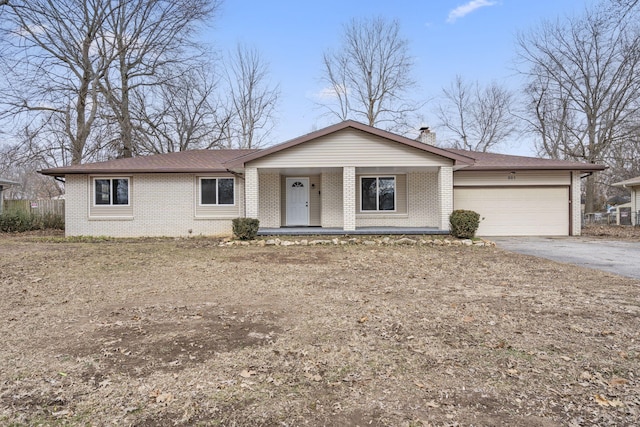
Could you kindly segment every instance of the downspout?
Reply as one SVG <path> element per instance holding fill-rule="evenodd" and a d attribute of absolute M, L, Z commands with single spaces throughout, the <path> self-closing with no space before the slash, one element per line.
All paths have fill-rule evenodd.
<path fill-rule="evenodd" d="M 231 174 L 240 179 L 243 179 L 244 181 L 244 174 L 237 172 L 234 171 L 230 169 L 226 169 L 227 172 Z"/>

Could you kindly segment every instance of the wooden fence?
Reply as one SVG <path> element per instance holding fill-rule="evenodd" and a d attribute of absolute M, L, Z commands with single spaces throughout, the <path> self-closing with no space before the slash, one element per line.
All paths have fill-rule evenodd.
<path fill-rule="evenodd" d="M 39 200 L 4 200 L 3 212 L 13 212 L 20 211 L 32 214 L 54 214 L 64 216 L 65 200 L 37 199 Z"/>

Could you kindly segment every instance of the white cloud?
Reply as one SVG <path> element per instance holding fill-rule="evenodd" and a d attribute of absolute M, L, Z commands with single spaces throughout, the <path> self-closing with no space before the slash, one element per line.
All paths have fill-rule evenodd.
<path fill-rule="evenodd" d="M 343 87 L 325 87 L 320 90 L 312 95 L 312 97 L 317 99 L 321 101 L 327 100 L 334 99 L 338 98 L 338 90 L 340 91 L 340 95 L 346 93 L 347 89 Z"/>
<path fill-rule="evenodd" d="M 496 5 L 497 3 L 496 1 L 484 0 L 472 0 L 467 3 L 463 5 L 457 7 L 450 12 L 447 19 L 447 23 L 453 23 L 459 18 L 461 18 L 474 11 L 480 8 L 485 7 Z"/>

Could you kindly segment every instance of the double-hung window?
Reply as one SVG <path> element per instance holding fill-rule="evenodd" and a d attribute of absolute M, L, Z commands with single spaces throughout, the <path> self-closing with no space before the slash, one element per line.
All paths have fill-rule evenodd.
<path fill-rule="evenodd" d="M 395 176 L 375 176 L 373 177 L 361 177 L 361 211 L 365 212 L 388 211 L 396 211 L 396 180 Z"/>
<path fill-rule="evenodd" d="M 108 206 L 112 205 L 116 206 L 129 205 L 129 178 L 94 178 L 94 204 L 97 206 Z"/>
<path fill-rule="evenodd" d="M 235 201 L 234 190 L 234 178 L 200 178 L 200 205 L 234 205 Z"/>

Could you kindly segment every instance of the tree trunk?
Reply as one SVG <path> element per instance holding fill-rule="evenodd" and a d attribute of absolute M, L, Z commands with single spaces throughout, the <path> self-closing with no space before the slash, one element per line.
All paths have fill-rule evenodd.
<path fill-rule="evenodd" d="M 592 213 L 598 210 L 596 207 L 596 196 L 597 198 L 595 175 L 591 174 L 586 178 L 585 183 L 585 213 Z"/>

